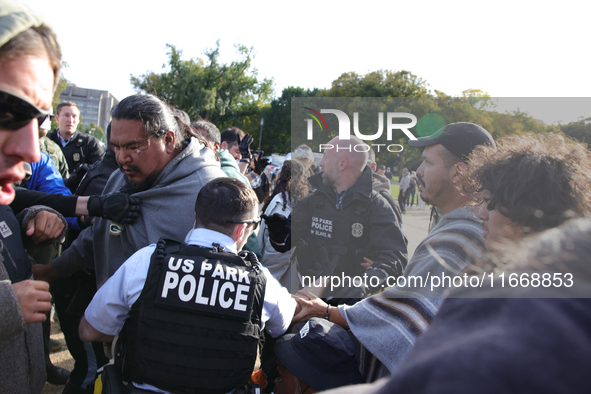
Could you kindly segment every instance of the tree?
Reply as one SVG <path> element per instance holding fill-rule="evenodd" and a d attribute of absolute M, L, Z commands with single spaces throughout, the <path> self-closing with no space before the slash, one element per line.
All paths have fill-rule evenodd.
<path fill-rule="evenodd" d="M 405 70 L 400 71 L 378 70 L 364 75 L 360 75 L 354 72 L 350 72 L 344 73 L 333 82 L 331 88 L 323 92 L 323 95 L 330 97 L 426 97 L 431 96 L 428 86 L 424 80 Z"/>
<path fill-rule="evenodd" d="M 159 74 L 149 72 L 140 76 L 131 76 L 131 83 L 137 91 L 153 94 L 175 107 L 186 111 L 192 119 L 202 118 L 211 121 L 222 130 L 227 127 L 234 126 L 246 128 L 258 125 L 259 114 L 262 107 L 269 102 L 272 91 L 272 80 L 266 79 L 259 81 L 256 70 L 251 66 L 253 49 L 240 45 L 236 45 L 237 52 L 242 56 L 241 60 L 226 64 L 219 64 L 219 39 L 216 47 L 205 51 L 206 60 L 199 59 L 181 60 L 182 52 L 173 45 L 167 43 L 170 71 Z"/>
<path fill-rule="evenodd" d="M 87 126 L 81 122 L 80 122 L 77 127 L 77 131 L 83 133 L 89 134 L 95 137 L 100 140 L 103 140 L 105 135 L 104 130 L 96 124 L 97 123 L 92 122 Z"/>
<path fill-rule="evenodd" d="M 559 125 L 559 127 L 564 134 L 577 140 L 578 141 L 588 145 L 591 143 L 591 118 L 581 118 L 576 122 L 572 122 L 565 125 Z"/>
<path fill-rule="evenodd" d="M 291 102 L 293 97 L 316 97 L 321 92 L 317 89 L 306 89 L 299 87 L 290 87 L 292 86 L 283 89 L 281 96 L 273 100 L 270 105 L 265 107 L 262 112 L 261 116 L 265 119 L 264 123 L 262 143 L 262 148 L 265 152 L 282 153 L 286 153 L 292 150 L 291 143 Z M 254 138 L 258 141 L 258 133 Z"/>
<path fill-rule="evenodd" d="M 60 75 L 60 79 L 56 87 L 53 97 L 52 101 L 52 105 L 53 113 L 56 114 L 57 106 L 60 102 L 60 96 L 66 87 L 71 83 L 66 79 L 63 74 L 63 70 L 68 67 L 67 63 L 63 61 L 62 64 L 62 72 Z M 51 130 L 56 130 L 59 126 L 55 119 L 52 119 L 51 124 Z"/>

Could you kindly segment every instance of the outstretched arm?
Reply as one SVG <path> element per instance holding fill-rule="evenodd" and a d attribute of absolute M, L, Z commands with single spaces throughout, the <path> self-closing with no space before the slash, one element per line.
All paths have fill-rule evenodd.
<path fill-rule="evenodd" d="M 297 296 L 295 298 L 300 308 L 299 312 L 294 315 L 293 322 L 303 322 L 307 321 L 313 317 L 324 318 L 348 330 L 348 325 L 345 319 L 341 315 L 337 307 L 330 306 L 319 298 L 308 292 L 299 291 Z"/>

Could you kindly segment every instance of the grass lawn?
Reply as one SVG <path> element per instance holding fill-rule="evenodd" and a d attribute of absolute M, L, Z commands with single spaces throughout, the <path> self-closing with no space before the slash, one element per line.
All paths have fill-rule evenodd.
<path fill-rule="evenodd" d="M 391 194 L 396 201 L 398 199 L 399 191 L 399 184 L 392 184 L 391 187 Z"/>

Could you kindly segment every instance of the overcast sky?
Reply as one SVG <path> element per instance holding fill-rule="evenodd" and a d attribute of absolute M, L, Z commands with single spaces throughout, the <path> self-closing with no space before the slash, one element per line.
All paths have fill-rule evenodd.
<path fill-rule="evenodd" d="M 205 49 L 214 47 L 217 39 L 221 41 L 221 62 L 228 62 L 236 58 L 234 44 L 239 43 L 255 49 L 254 65 L 259 71 L 259 77 L 274 78 L 275 96 L 288 86 L 327 88 L 343 72 L 354 71 L 361 74 L 380 69 L 407 70 L 426 80 L 430 87 L 454 96 L 469 88 L 480 89 L 496 97 L 591 97 L 591 81 L 587 59 L 591 2 L 563 1 L 546 6 L 539 2 L 494 1 L 484 2 L 469 1 L 353 2 L 304 1 L 292 2 L 262 1 L 183 1 L 171 0 L 155 2 L 128 0 L 77 1 L 71 0 L 22 0 L 47 19 L 56 30 L 62 46 L 64 59 L 69 66 L 64 73 L 69 80 L 83 87 L 111 91 L 119 101 L 134 92 L 129 82 L 131 75 L 140 75 L 149 71 L 160 72 L 167 61 L 166 44 L 170 43 L 182 50 L 184 59 L 202 57 Z M 572 105 L 549 109 L 521 104 L 519 108 L 548 123 L 574 121 L 580 116 L 591 117 L 591 107 L 588 100 L 574 100 Z"/>

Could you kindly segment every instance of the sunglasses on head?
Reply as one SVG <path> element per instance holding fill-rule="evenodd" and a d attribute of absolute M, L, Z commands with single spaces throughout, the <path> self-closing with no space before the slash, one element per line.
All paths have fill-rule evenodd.
<path fill-rule="evenodd" d="M 45 118 L 51 114 L 51 108 L 46 110 L 41 109 L 27 100 L 13 93 L 0 89 L 0 127 L 12 130 L 16 130 L 25 126 L 33 119 L 37 119 L 39 124 L 42 123 Z"/>

